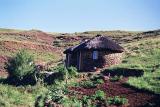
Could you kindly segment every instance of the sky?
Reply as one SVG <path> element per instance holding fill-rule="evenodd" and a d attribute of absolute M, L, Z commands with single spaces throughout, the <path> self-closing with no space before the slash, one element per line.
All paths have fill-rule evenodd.
<path fill-rule="evenodd" d="M 0 0 L 0 28 L 4 28 L 25 29 L 37 29 L 49 32 L 78 32 L 98 30 L 100 31 L 111 30 L 119 30 L 140 31 L 149 30 L 160 29 L 160 0 Z"/>

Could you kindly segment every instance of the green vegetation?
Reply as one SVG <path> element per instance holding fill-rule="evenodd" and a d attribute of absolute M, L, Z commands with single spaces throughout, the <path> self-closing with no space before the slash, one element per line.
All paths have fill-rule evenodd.
<path fill-rule="evenodd" d="M 118 75 L 115 76 L 110 78 L 110 81 L 115 82 L 120 80 L 124 77 L 122 76 L 116 76 Z"/>
<path fill-rule="evenodd" d="M 48 89 L 42 86 L 37 86 L 39 85 L 33 86 L 24 86 L 26 87 L 21 86 L 17 87 L 5 84 L 2 84 L 1 82 L 0 87 L 1 87 L 0 90 L 0 106 L 3 107 L 8 107 L 23 106 L 23 107 L 34 106 L 36 98 L 40 95 L 46 93 L 46 92 Z"/>
<path fill-rule="evenodd" d="M 31 94 L 23 92 L 21 92 L 16 88 L 11 86 L 5 85 L 0 84 L 0 106 L 3 107 L 7 107 L 17 105 L 25 105 L 32 106 L 34 104 L 34 100 Z"/>
<path fill-rule="evenodd" d="M 123 63 L 128 65 L 137 64 L 143 68 L 147 71 L 151 71 L 153 67 L 154 66 L 159 65 L 160 59 L 160 55 L 159 57 L 160 51 L 160 39 L 158 38 L 154 39 L 150 39 L 143 41 L 145 40 L 142 40 L 140 41 L 127 44 L 125 44 L 125 46 L 128 50 L 129 51 L 126 55 L 125 60 L 124 58 Z"/>
<path fill-rule="evenodd" d="M 55 63 L 59 61 L 61 58 L 61 56 L 59 54 L 51 52 L 44 52 L 38 51 L 28 50 L 28 51 L 32 56 L 33 54 L 33 56 L 36 62 L 37 61 L 50 62 L 51 61 Z"/>
<path fill-rule="evenodd" d="M 53 72 L 53 74 L 49 75 L 44 74 L 41 78 L 43 81 L 38 82 L 36 84 L 27 85 L 22 83 L 20 87 L 18 84 L 9 85 L 8 79 L 1 78 L 0 83 L 0 107 L 26 107 L 31 106 L 44 107 L 44 105 L 50 106 L 54 104 L 57 105 L 62 105 L 66 107 L 92 107 L 101 105 L 106 106 L 110 106 L 114 105 L 119 106 L 128 104 L 128 99 L 118 96 L 109 97 L 107 92 L 104 91 L 105 87 L 109 88 L 107 84 L 102 84 L 105 82 L 103 75 L 92 74 L 83 76 L 79 73 L 77 73 L 77 69 L 73 67 L 67 69 L 62 65 L 54 67 L 54 69 L 50 68 L 46 71 Z M 111 74 L 110 81 L 118 81 L 122 79 L 122 77 L 129 77 L 129 79 L 126 84 L 139 89 L 151 91 L 157 94 L 160 94 L 160 39 L 158 36 L 154 36 L 155 38 L 150 37 L 139 39 L 135 39 L 139 36 L 143 36 L 143 34 L 137 35 L 143 32 L 109 31 L 88 31 L 88 32 L 69 34 L 64 34 L 64 38 L 57 38 L 57 37 L 62 35 L 58 33 L 55 34 L 55 40 L 51 45 L 55 46 L 59 49 L 63 50 L 64 47 L 72 46 L 78 44 L 80 40 L 90 38 L 98 34 L 107 35 L 121 42 L 123 47 L 127 50 L 122 64 L 110 67 L 110 68 L 104 71 Z M 60 54 L 52 51 L 46 52 L 48 51 L 38 50 L 28 49 L 27 52 L 22 51 L 17 54 L 14 54 L 20 49 L 24 47 L 19 46 L 19 43 L 25 42 L 30 43 L 37 45 L 46 45 L 44 41 L 36 40 L 32 38 L 18 35 L 8 34 L 1 34 L 0 39 L 0 55 L 5 56 L 13 57 L 13 59 L 9 61 L 6 67 L 9 72 L 9 77 L 16 78 L 15 83 L 17 83 L 20 81 L 24 82 L 23 80 L 34 81 L 35 77 L 35 66 L 34 61 L 39 62 L 52 62 L 56 65 L 62 58 Z M 15 33 L 20 32 L 20 30 L 0 29 L 0 33 L 4 33 L 8 32 Z M 13 48 L 12 48 L 10 43 L 4 44 L 4 41 L 10 41 L 16 42 Z M 92 90 L 91 92 L 96 92 L 92 95 L 83 94 L 86 92 L 85 90 Z M 84 90 L 84 92 L 80 92 L 76 90 L 71 90 L 68 88 L 75 88 Z M 65 39 L 68 36 L 72 37 L 77 36 L 77 38 Z M 85 80 L 80 80 L 82 76 Z M 84 35 L 78 40 L 79 36 Z M 128 42 L 125 37 L 128 37 Z M 72 39 L 76 39 L 73 42 Z M 137 76 L 135 77 L 131 77 L 129 76 Z M 103 87 L 104 89 L 100 89 Z"/>
<path fill-rule="evenodd" d="M 83 105 L 88 107 L 92 105 L 92 101 L 89 96 L 83 96 L 82 101 Z"/>
<path fill-rule="evenodd" d="M 75 67 L 71 67 L 67 68 L 63 65 L 60 65 L 56 67 L 53 71 L 58 73 L 58 75 L 59 75 L 57 79 L 60 80 L 65 80 L 67 84 L 68 79 L 71 79 L 76 77 L 78 73 L 77 74 L 77 69 Z"/>
<path fill-rule="evenodd" d="M 160 66 L 160 39 L 158 38 L 154 39 L 152 39 L 140 40 L 140 41 L 127 44 L 125 44 L 125 47 L 131 52 L 127 53 L 127 54 L 123 62 L 126 66 L 126 64 L 129 66 L 133 64 L 138 64 L 139 67 L 137 68 L 143 69 L 145 72 L 143 76 L 139 77 L 130 77 L 127 83 L 127 84 L 137 88 L 139 89 L 148 90 L 156 93 L 160 93 L 160 87 L 159 89 L 160 81 L 160 70 L 159 72 Z"/>
<path fill-rule="evenodd" d="M 107 98 L 107 104 L 110 105 L 117 105 L 118 106 L 123 105 L 128 103 L 128 99 L 127 99 L 123 97 L 122 98 L 118 96 L 116 96 L 112 98 L 112 97 Z"/>
<path fill-rule="evenodd" d="M 16 55 L 16 56 L 9 60 L 10 61 L 6 64 L 6 68 L 9 74 L 9 79 L 12 79 L 12 81 L 19 82 L 23 80 L 25 80 L 29 79 L 34 80 L 33 78 L 35 77 L 35 66 L 34 61 L 32 56 L 28 54 L 25 50 L 23 50 L 19 52 Z"/>
<path fill-rule="evenodd" d="M 96 88 L 96 84 L 93 83 L 93 81 L 87 80 L 83 81 L 82 80 L 79 84 L 80 87 L 87 88 Z"/>
<path fill-rule="evenodd" d="M 104 80 L 102 79 L 97 79 L 97 80 L 93 82 L 96 84 L 103 84 L 104 82 Z"/>
<path fill-rule="evenodd" d="M 135 77 L 130 77 L 127 83 L 130 85 L 135 87 L 139 89 L 148 90 L 153 92 L 156 93 L 160 94 L 160 86 L 159 88 L 160 84 L 160 70 L 158 70 L 152 73 L 153 72 L 147 72 L 143 75 L 145 76 L 134 78 Z"/>
<path fill-rule="evenodd" d="M 104 80 L 102 79 L 98 76 L 94 77 L 93 77 L 87 80 L 83 80 L 76 84 L 76 86 L 82 87 L 85 88 L 96 88 L 98 84 L 99 85 L 104 83 Z"/>
<path fill-rule="evenodd" d="M 100 90 L 97 90 L 93 96 L 93 99 L 100 100 L 105 100 L 106 99 L 106 95 L 104 91 Z"/>

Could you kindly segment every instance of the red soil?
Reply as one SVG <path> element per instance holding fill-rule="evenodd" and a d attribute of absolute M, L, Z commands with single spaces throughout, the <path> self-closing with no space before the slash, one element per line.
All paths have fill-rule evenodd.
<path fill-rule="evenodd" d="M 160 100 L 157 98 L 160 98 L 156 95 L 152 94 L 149 92 L 142 91 L 140 90 L 134 89 L 130 87 L 125 86 L 124 84 L 126 80 L 125 79 L 119 82 L 113 82 L 107 81 L 103 84 L 97 87 L 98 88 L 89 89 L 85 89 L 81 87 L 71 87 L 68 89 L 76 91 L 80 93 L 83 93 L 83 95 L 90 95 L 94 94 L 95 91 L 99 89 L 105 91 L 107 96 L 109 97 L 118 96 L 124 97 L 123 96 L 127 98 L 129 102 L 129 107 L 146 107 L 146 104 L 151 103 L 158 102 L 158 104 Z"/>
<path fill-rule="evenodd" d="M 0 35 L 2 35 L 19 36 L 24 38 L 25 42 L 17 39 L 17 41 L 0 41 L 0 50 L 1 52 L 5 52 L 14 53 L 18 51 L 18 50 L 25 49 L 31 50 L 39 52 L 51 52 L 59 54 L 61 53 L 61 49 L 60 49 L 56 47 L 52 46 L 52 44 L 55 38 L 53 35 L 48 34 L 41 31 L 33 30 L 29 31 L 27 31 L 16 33 L 12 32 L 6 33 L 0 33 Z M 6 73 L 4 69 L 4 65 L 6 61 L 7 63 L 7 55 L 2 53 L 0 54 L 4 56 L 0 56 L 0 75 L 6 75 L 3 73 Z"/>
<path fill-rule="evenodd" d="M 51 45 L 53 41 L 55 38 L 54 36 L 41 31 L 35 30 L 31 30 L 29 31 L 25 31 L 16 33 L 12 32 L 6 33 L 0 33 L 0 35 L 11 35 L 24 37 L 26 39 L 32 41 L 34 41 L 47 44 L 50 45 Z"/>
<path fill-rule="evenodd" d="M 54 39 L 54 37 L 53 36 L 41 31 L 33 30 L 29 31 L 20 32 L 19 35 L 26 37 L 32 40 L 34 40 L 45 43 L 51 45 Z"/>
<path fill-rule="evenodd" d="M 8 41 L 1 41 L 0 43 L 2 48 L 10 52 L 13 52 L 20 49 L 25 49 L 36 50 L 40 51 L 55 52 L 59 52 L 59 49 L 50 45 L 45 45 L 37 44 L 29 42 L 22 42 Z"/>
<path fill-rule="evenodd" d="M 59 48 L 49 45 L 42 45 L 28 42 L 24 43 L 26 42 L 22 42 L 8 41 L 1 41 L 0 44 L 0 50 L 4 52 L 7 52 L 14 53 L 18 51 L 18 50 L 25 49 L 31 50 L 39 52 L 51 52 L 55 53 L 60 54 L 61 50 Z M 0 74 L 1 76 L 6 74 L 5 70 L 4 69 L 4 65 L 6 61 L 7 63 L 8 58 L 5 54 L 5 53 L 4 54 L 3 56 L 0 56 Z"/>

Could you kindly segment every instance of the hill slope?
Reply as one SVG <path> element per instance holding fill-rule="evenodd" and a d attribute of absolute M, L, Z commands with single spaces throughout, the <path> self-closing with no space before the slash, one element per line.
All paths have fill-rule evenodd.
<path fill-rule="evenodd" d="M 3 74 L 4 69 L 4 65 L 8 58 L 12 57 L 16 53 L 20 50 L 22 49 L 26 49 L 35 57 L 37 64 L 45 64 L 49 62 L 53 62 L 53 64 L 57 63 L 61 58 L 61 53 L 60 49 L 54 46 L 52 46 L 52 42 L 54 41 L 54 36 L 41 31 L 35 30 L 26 31 L 6 29 L 0 29 L 0 73 Z"/>
<path fill-rule="evenodd" d="M 37 64 L 44 64 L 44 65 L 52 61 L 52 65 L 56 64 L 60 60 L 64 59 L 63 50 L 70 46 L 71 46 L 75 45 L 84 40 L 92 38 L 98 34 L 109 36 L 126 48 L 126 56 L 130 56 L 141 53 L 146 50 L 151 50 L 155 48 L 159 50 L 160 44 L 159 46 L 160 40 L 160 30 L 142 32 L 118 31 L 120 30 L 114 31 L 91 31 L 76 33 L 57 33 L 51 34 L 53 33 L 47 33 L 37 30 L 31 30 L 27 31 L 22 30 L 2 29 L 0 29 L 0 72 L 4 71 L 4 64 L 7 60 L 8 58 L 12 56 L 18 51 L 22 49 L 26 49 L 32 54 L 33 54 L 36 60 Z M 141 52 L 136 52 L 139 51 Z"/>

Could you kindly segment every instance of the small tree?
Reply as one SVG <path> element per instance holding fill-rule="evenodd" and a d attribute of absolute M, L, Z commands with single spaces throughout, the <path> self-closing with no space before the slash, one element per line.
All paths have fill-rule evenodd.
<path fill-rule="evenodd" d="M 6 65 L 6 68 L 9 74 L 9 77 L 17 81 L 21 81 L 26 79 L 27 78 L 33 78 L 33 77 L 35 74 L 35 66 L 34 61 L 32 56 L 28 54 L 28 52 L 24 50 L 22 50 L 16 54 L 15 57 L 11 58 Z"/>

